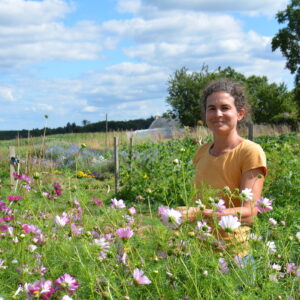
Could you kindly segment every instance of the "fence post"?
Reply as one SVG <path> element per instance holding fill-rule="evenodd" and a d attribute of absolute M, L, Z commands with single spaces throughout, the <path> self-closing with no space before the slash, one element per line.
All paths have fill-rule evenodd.
<path fill-rule="evenodd" d="M 116 135 L 114 138 L 114 157 L 115 175 L 115 193 L 118 193 L 119 189 L 119 161 L 118 144 L 118 138 Z"/>
<path fill-rule="evenodd" d="M 248 128 L 248 139 L 252 141 L 253 141 L 253 123 L 251 120 L 247 122 Z"/>
<path fill-rule="evenodd" d="M 17 182 L 14 177 L 13 174 L 14 173 L 18 173 L 18 169 L 17 171 L 16 167 L 18 164 L 19 163 L 16 157 L 15 146 L 9 146 L 9 150 L 10 168 L 10 178 L 11 188 L 14 189 L 17 187 Z"/>
<path fill-rule="evenodd" d="M 131 135 L 130 140 L 129 154 L 130 164 L 130 171 L 132 171 L 132 165 L 133 151 L 133 138 Z"/>

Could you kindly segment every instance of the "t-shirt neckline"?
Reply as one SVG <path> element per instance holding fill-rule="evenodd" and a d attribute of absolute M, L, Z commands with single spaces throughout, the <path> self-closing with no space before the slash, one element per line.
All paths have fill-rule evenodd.
<path fill-rule="evenodd" d="M 238 145 L 228 151 L 217 156 L 212 155 L 210 152 L 210 150 L 214 144 L 212 141 L 208 148 L 208 155 L 213 158 L 217 158 L 227 155 L 240 147 L 246 140 L 244 138 Z"/>

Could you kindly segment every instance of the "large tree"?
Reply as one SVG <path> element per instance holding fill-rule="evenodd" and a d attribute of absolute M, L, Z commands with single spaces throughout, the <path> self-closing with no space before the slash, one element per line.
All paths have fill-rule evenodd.
<path fill-rule="evenodd" d="M 300 109 L 300 0 L 291 0 L 290 4 L 287 5 L 286 9 L 277 13 L 276 18 L 279 24 L 285 24 L 285 27 L 281 28 L 276 35 L 272 38 L 272 51 L 279 49 L 285 57 L 287 59 L 286 66 L 291 72 L 293 74 L 295 74 L 295 90 L 296 100 L 298 104 L 298 108 Z"/>

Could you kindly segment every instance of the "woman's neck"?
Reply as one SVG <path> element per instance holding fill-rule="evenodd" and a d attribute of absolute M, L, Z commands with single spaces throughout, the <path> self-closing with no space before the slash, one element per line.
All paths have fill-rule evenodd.
<path fill-rule="evenodd" d="M 241 143 L 243 139 L 243 138 L 239 136 L 237 132 L 235 132 L 229 135 L 214 135 L 214 142 L 212 147 L 210 151 L 210 153 L 216 156 L 222 154 L 231 150 Z"/>

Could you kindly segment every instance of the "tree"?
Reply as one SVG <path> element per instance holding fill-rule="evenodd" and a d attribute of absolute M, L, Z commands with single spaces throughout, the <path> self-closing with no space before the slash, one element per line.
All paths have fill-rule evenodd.
<path fill-rule="evenodd" d="M 277 34 L 273 37 L 272 42 L 272 52 L 279 48 L 280 50 L 287 60 L 286 67 L 290 70 L 292 74 L 295 74 L 295 90 L 296 100 L 298 104 L 299 112 L 300 114 L 300 43 L 300 0 L 291 0 L 291 4 L 287 5 L 286 9 L 277 13 L 276 18 L 278 23 L 282 24 L 287 22 L 286 27 L 280 29 Z"/>
<path fill-rule="evenodd" d="M 294 93 L 287 90 L 286 84 L 268 83 L 267 77 L 251 76 L 247 78 L 243 74 L 239 73 L 230 67 L 223 69 L 219 68 L 215 71 L 209 72 L 207 66 L 204 66 L 200 72 L 190 72 L 184 67 L 179 70 L 175 71 L 174 75 L 170 77 L 168 90 L 169 94 L 166 100 L 169 105 L 173 108 L 169 112 L 169 116 L 177 117 L 183 126 L 195 126 L 198 120 L 203 119 L 202 114 L 201 93 L 210 81 L 220 78 L 226 78 L 240 83 L 245 86 L 249 96 L 250 104 L 253 109 L 252 119 L 257 123 L 287 123 L 294 126 L 297 118 L 297 108 L 295 101 Z"/>

